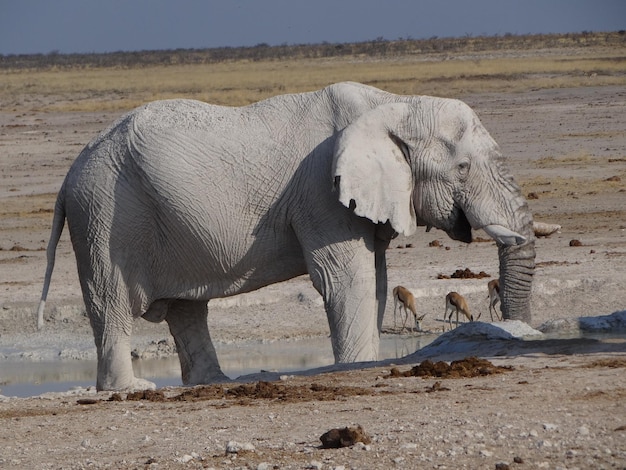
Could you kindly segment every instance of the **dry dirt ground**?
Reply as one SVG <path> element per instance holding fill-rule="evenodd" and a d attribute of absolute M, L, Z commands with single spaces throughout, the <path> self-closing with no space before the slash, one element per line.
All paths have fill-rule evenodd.
<path fill-rule="evenodd" d="M 0 468 L 506 468 L 626 468 L 626 342 L 623 330 L 603 339 L 577 338 L 578 318 L 603 316 L 626 309 L 626 88 L 589 86 L 573 89 L 539 90 L 517 94 L 483 94 L 462 97 L 474 108 L 508 157 L 512 173 L 522 185 L 537 220 L 562 225 L 561 231 L 537 241 L 537 267 L 532 305 L 534 329 L 571 329 L 569 338 L 519 341 L 485 340 L 432 357 L 433 361 L 478 356 L 501 369 L 478 365 L 470 377 L 407 376 L 403 374 L 426 358 L 418 353 L 403 359 L 342 370 L 330 368 L 302 375 L 283 375 L 276 381 L 189 389 L 172 387 L 151 395 L 129 396 L 83 390 L 65 394 L 0 400 Z M 0 363 L 57 358 L 92 359 L 95 354 L 87 320 L 82 314 L 80 292 L 69 238 L 65 233 L 58 250 L 43 333 L 35 330 L 35 312 L 45 269 L 45 253 L 55 196 L 68 167 L 84 145 L 118 116 L 113 113 L 49 113 L 0 110 Z M 445 294 L 453 289 L 465 295 L 475 315 L 488 322 L 486 279 L 445 279 L 460 268 L 497 276 L 497 250 L 491 241 L 461 245 L 435 230 L 427 233 L 420 229 L 413 237 L 394 240 L 388 252 L 390 288 L 401 283 L 415 293 L 426 332 L 441 333 Z M 216 344 L 326 337 L 328 329 L 319 297 L 303 277 L 244 296 L 211 302 L 209 322 Z M 321 449 L 320 436 L 328 430 L 360 424 L 370 440 L 340 449 Z M 137 321 L 135 347 L 139 357 L 154 355 L 154 343 L 169 336 L 164 326 Z M 385 334 L 393 335 L 393 302 L 389 299 L 384 326 Z"/>

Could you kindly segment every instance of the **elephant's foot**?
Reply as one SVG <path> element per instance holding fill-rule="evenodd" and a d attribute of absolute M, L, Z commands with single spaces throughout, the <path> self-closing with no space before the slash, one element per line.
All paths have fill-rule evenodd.
<path fill-rule="evenodd" d="M 154 390 L 157 386 L 152 382 L 141 378 L 135 377 L 132 366 L 130 350 L 130 336 L 123 335 L 119 336 L 114 336 L 106 335 L 98 348 L 98 367 L 96 387 L 98 391 L 132 391 L 149 389 Z"/>
<path fill-rule="evenodd" d="M 228 383 L 233 381 L 224 374 L 218 366 L 217 369 L 205 370 L 201 367 L 188 371 L 187 374 L 183 374 L 183 381 L 184 385 L 189 385 L 189 386 L 205 384 L 209 384 Z"/>
<path fill-rule="evenodd" d="M 182 380 L 185 385 L 192 385 L 225 382 L 230 380 L 222 371 L 219 365 L 218 358 L 209 333 L 207 322 L 207 302 L 177 300 L 170 303 L 166 319 L 171 333 L 175 340 L 181 366 Z"/>

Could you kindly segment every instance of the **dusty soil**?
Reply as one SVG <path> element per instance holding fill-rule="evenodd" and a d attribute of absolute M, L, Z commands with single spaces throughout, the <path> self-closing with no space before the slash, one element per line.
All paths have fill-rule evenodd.
<path fill-rule="evenodd" d="M 435 468 L 513 468 L 626 468 L 626 343 L 623 335 L 602 340 L 583 338 L 522 341 L 485 340 L 470 351 L 460 349 L 429 359 L 450 361 L 476 355 L 490 362 L 473 367 L 477 375 L 453 377 L 412 374 L 412 368 L 426 359 L 418 353 L 407 358 L 341 370 L 329 368 L 304 374 L 283 375 L 274 382 L 258 381 L 188 389 L 174 387 L 138 396 L 83 391 L 23 399 L 5 399 L 0 402 L 0 468 L 25 468 Z M 608 315 L 626 308 L 626 88 L 588 87 L 572 89 L 540 90 L 517 94 L 464 95 L 508 157 L 512 172 L 522 186 L 537 220 L 562 225 L 562 231 L 538 240 L 532 326 L 543 330 L 577 328 L 577 318 Z M 69 237 L 65 233 L 58 249 L 44 332 L 35 330 L 35 313 L 45 269 L 45 251 L 56 193 L 71 162 L 90 139 L 117 117 L 117 113 L 41 113 L 34 110 L 0 110 L 0 361 L 63 358 L 86 359 L 95 357 L 88 323 L 82 312 L 80 293 Z M 441 333 L 445 294 L 453 289 L 465 295 L 474 314 L 489 322 L 486 284 L 490 278 L 452 277 L 458 270 L 497 276 L 496 245 L 477 232 L 477 243 L 463 245 L 447 238 L 442 232 L 420 230 L 414 237 L 394 240 L 388 254 L 390 288 L 401 283 L 416 295 L 426 332 Z M 319 297 L 304 276 L 248 295 L 211 302 L 209 323 L 216 344 L 326 336 L 328 329 Z M 361 425 L 370 442 L 336 449 L 321 449 L 320 436 L 330 430 Z M 169 337 L 165 327 L 138 320 L 135 334 L 136 355 L 147 357 L 154 342 Z M 385 334 L 399 334 L 393 323 L 393 303 L 390 295 L 384 326 Z"/>

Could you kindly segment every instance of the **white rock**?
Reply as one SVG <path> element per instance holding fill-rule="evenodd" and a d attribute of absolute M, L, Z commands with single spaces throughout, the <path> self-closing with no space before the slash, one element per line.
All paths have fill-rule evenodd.
<path fill-rule="evenodd" d="M 479 454 L 483 457 L 491 457 L 493 456 L 493 452 L 485 449 L 481 449 L 479 452 Z"/>
<path fill-rule="evenodd" d="M 91 447 L 91 443 L 89 439 L 85 439 L 81 442 L 80 446 L 83 448 L 87 448 Z"/>
<path fill-rule="evenodd" d="M 305 467 L 307 469 L 320 470 L 323 468 L 323 464 L 321 462 L 313 460 Z"/>
<path fill-rule="evenodd" d="M 180 463 L 184 463 L 185 464 L 191 461 L 194 458 L 190 455 L 186 454 L 181 457 L 182 458 L 177 459 Z"/>
<path fill-rule="evenodd" d="M 415 443 L 406 443 L 401 446 L 402 449 L 406 449 L 413 450 L 417 449 L 417 444 Z"/>
<path fill-rule="evenodd" d="M 262 462 L 257 465 L 256 470 L 269 470 L 270 468 L 270 464 L 266 462 Z"/>
<path fill-rule="evenodd" d="M 581 435 L 582 436 L 588 436 L 589 434 L 589 429 L 587 428 L 588 427 L 582 426 L 577 429 L 577 434 Z"/>
<path fill-rule="evenodd" d="M 544 430 L 549 431 L 553 431 L 557 429 L 557 425 L 550 423 L 544 423 L 543 426 Z"/>
<path fill-rule="evenodd" d="M 235 454 L 241 451 L 254 451 L 256 447 L 250 443 L 240 443 L 236 441 L 229 441 L 226 445 L 226 453 L 231 454 Z"/>

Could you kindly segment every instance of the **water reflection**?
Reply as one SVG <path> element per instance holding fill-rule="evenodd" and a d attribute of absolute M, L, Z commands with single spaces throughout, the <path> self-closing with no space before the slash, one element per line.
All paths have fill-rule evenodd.
<path fill-rule="evenodd" d="M 334 361 L 329 338 L 313 338 L 299 341 L 278 341 L 270 343 L 247 343 L 235 345 L 215 345 L 224 374 L 234 379 L 240 376 L 264 370 L 286 372 L 310 369 L 332 364 Z M 86 387 L 95 385 L 96 377 L 96 361 L 22 362 L 3 362 L 0 380 L 0 394 L 7 396 L 32 396 L 55 391 L 67 391 L 74 387 Z M 171 385 L 181 385 L 179 358 L 175 356 L 170 358 L 132 361 L 136 375 L 153 381 L 160 387 Z M 406 356 L 427 345 L 435 339 L 436 335 L 405 336 L 391 335 L 382 335 L 381 340 L 380 359 L 396 358 Z"/>

